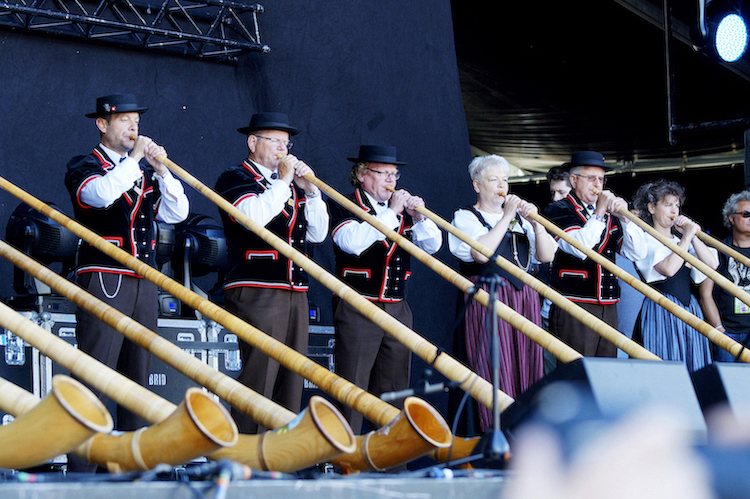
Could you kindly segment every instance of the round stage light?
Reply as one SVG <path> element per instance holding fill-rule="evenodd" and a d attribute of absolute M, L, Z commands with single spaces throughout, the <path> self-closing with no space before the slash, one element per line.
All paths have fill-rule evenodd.
<path fill-rule="evenodd" d="M 732 13 L 726 16 L 721 20 L 717 27 L 715 37 L 715 45 L 718 55 L 726 62 L 734 62 L 741 58 L 747 48 L 748 42 L 748 31 L 744 20 L 740 15 Z"/>

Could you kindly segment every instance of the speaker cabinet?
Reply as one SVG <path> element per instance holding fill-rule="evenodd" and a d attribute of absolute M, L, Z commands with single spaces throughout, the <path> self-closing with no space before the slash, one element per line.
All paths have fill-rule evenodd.
<path fill-rule="evenodd" d="M 577 387 L 592 403 L 586 408 L 589 417 L 613 418 L 638 407 L 649 405 L 661 405 L 681 415 L 682 424 L 694 437 L 696 442 L 705 441 L 707 429 L 688 371 L 684 363 L 678 362 L 586 357 L 561 366 L 524 392 L 501 416 L 502 428 L 510 438 L 521 424 L 534 417 L 539 409 L 539 391 L 555 382 L 568 382 Z M 563 399 L 556 402 L 562 407 L 567 402 Z"/>
<path fill-rule="evenodd" d="M 740 421 L 746 421 L 750 419 L 750 365 L 743 363 L 735 363 L 717 362 L 707 366 L 700 370 L 692 373 L 692 379 L 699 402 L 704 413 L 721 404 L 727 404 L 735 418 Z"/>

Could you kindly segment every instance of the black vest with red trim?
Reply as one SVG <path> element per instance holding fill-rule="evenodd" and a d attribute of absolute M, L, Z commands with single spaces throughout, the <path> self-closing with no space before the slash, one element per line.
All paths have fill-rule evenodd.
<path fill-rule="evenodd" d="M 140 165 L 143 175 L 135 185 L 107 208 L 92 208 L 81 201 L 80 193 L 85 184 L 94 178 L 102 176 L 115 167 L 99 145 L 90 155 L 75 157 L 68 162 L 65 183 L 71 197 L 76 220 L 106 240 L 118 246 L 140 260 L 154 267 L 156 260 L 155 222 L 160 196 L 158 184 L 153 178 L 155 171 L 149 166 Z M 82 240 L 79 251 L 77 273 L 94 272 L 98 271 L 137 276 L 137 274 Z"/>
<path fill-rule="evenodd" d="M 336 275 L 364 297 L 371 301 L 388 302 L 398 302 L 404 299 L 406 282 L 411 274 L 410 265 L 410 254 L 388 239 L 374 243 L 358 256 L 346 253 L 334 243 L 334 250 L 336 261 Z M 328 199 L 328 206 L 331 217 L 331 234 L 334 235 L 338 229 L 349 222 L 360 222 L 359 218 L 333 201 Z M 365 211 L 375 216 L 375 212 L 363 190 L 358 187 L 350 198 Z M 400 217 L 400 224 L 396 232 L 411 241 L 413 219 L 404 211 Z"/>
<path fill-rule="evenodd" d="M 508 229 L 489 263 L 482 264 L 458 260 L 460 273 L 467 277 L 475 276 L 488 273 L 498 275 L 506 279 L 518 290 L 523 289 L 524 283 L 494 263 L 498 255 L 515 264 L 520 268 L 528 270 L 531 256 L 529 239 L 525 232 L 514 232 Z M 466 206 L 460 209 L 471 212 L 484 227 L 490 231 L 494 228 L 487 222 L 479 211 L 472 206 Z M 520 215 L 516 215 L 515 223 L 521 224 Z"/>
<path fill-rule="evenodd" d="M 229 271 L 226 276 L 224 290 L 244 286 L 304 291 L 308 289 L 308 276 L 303 270 L 269 244 L 237 222 L 224 211 L 220 209 L 228 248 Z M 304 191 L 292 184 L 292 194 L 282 211 L 264 227 L 269 230 L 296 249 L 307 256 L 308 247 L 306 238 L 307 224 L 304 212 L 306 201 Z M 272 187 L 270 183 L 248 159 L 239 166 L 230 168 L 221 174 L 217 182 L 215 190 L 226 199 L 235 205 L 247 196 L 257 195 Z"/>
<path fill-rule="evenodd" d="M 620 296 L 620 289 L 617 277 L 588 258 L 582 260 L 559 249 L 551 266 L 551 286 L 571 301 L 606 305 L 616 303 Z M 566 198 L 551 204 L 545 210 L 545 216 L 556 225 L 567 232 L 579 229 L 585 224 L 589 217 L 584 204 L 572 193 Z M 599 241 L 592 249 L 611 261 L 615 261 L 615 254 L 622 244 L 623 230 L 619 220 L 615 217 L 607 215 L 606 226 Z"/>

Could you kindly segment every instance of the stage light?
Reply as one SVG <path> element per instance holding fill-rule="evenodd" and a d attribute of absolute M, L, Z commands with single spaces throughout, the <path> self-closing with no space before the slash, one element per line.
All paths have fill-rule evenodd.
<path fill-rule="evenodd" d="M 62 269 L 60 275 L 66 276 L 74 267 L 76 252 L 79 242 L 79 238 L 66 228 L 22 202 L 13 212 L 10 217 L 6 229 L 6 239 L 8 243 L 43 264 L 48 265 L 58 262 L 62 262 Z M 41 294 L 50 292 L 47 286 L 15 267 L 14 272 L 14 290 L 20 294 Z M 60 211 L 55 204 L 47 203 L 52 207 Z"/>
<path fill-rule="evenodd" d="M 193 215 L 186 221 L 176 226 L 177 233 L 176 248 L 172 263 L 172 267 L 175 273 L 175 279 L 182 282 L 184 286 L 190 288 L 193 278 L 205 275 L 209 273 L 225 270 L 228 265 L 226 240 L 222 226 L 206 215 Z"/>
<path fill-rule="evenodd" d="M 716 51 L 721 59 L 727 62 L 734 62 L 741 58 L 747 49 L 748 41 L 748 35 L 747 26 L 743 18 L 735 12 L 727 15 L 718 23 L 714 39 Z"/>
<path fill-rule="evenodd" d="M 697 27 L 691 32 L 695 49 L 706 53 L 710 56 L 723 62 L 730 63 L 736 62 L 745 54 L 748 44 L 748 29 L 747 24 L 742 14 L 743 10 L 741 3 L 736 0 L 698 0 L 698 14 Z"/>

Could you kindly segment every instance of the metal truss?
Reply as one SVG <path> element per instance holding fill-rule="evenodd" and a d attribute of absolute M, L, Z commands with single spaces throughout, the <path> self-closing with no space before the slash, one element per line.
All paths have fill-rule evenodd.
<path fill-rule="evenodd" d="M 126 0 L 0 0 L 0 28 L 20 29 L 29 32 L 75 39 L 84 39 L 92 42 L 166 53 L 230 63 L 235 63 L 240 55 L 251 51 L 270 52 L 270 47 L 261 44 L 257 14 L 263 12 L 263 5 L 242 3 L 230 0 L 158 0 L 152 2 Z"/>

